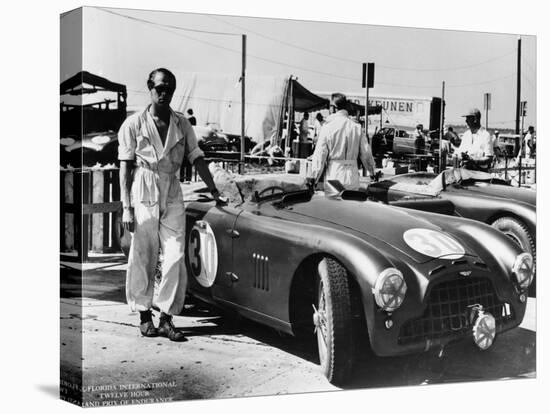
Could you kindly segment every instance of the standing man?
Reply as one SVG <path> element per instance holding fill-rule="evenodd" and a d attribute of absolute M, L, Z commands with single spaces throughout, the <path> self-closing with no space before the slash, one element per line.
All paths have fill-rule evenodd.
<path fill-rule="evenodd" d="M 477 169 L 484 171 L 488 171 L 490 165 L 494 154 L 492 140 L 488 131 L 481 126 L 481 114 L 480 110 L 476 108 L 471 108 L 464 116 L 469 129 L 464 132 L 461 143 L 457 151 L 457 156 L 467 159 L 470 168 Z"/>
<path fill-rule="evenodd" d="M 533 150 L 534 148 L 534 133 L 535 131 L 533 126 L 529 126 L 528 131 L 525 136 L 524 138 L 525 154 L 526 158 L 531 158 L 534 152 Z"/>
<path fill-rule="evenodd" d="M 308 142 L 309 130 L 309 114 L 308 112 L 304 112 L 302 120 L 300 121 L 299 128 L 299 139 L 300 143 L 304 143 Z"/>
<path fill-rule="evenodd" d="M 373 178 L 374 176 L 374 161 L 370 147 L 365 136 L 361 132 L 361 125 L 356 123 L 349 118 L 347 108 L 348 104 L 346 96 L 340 93 L 334 93 L 331 97 L 330 109 L 332 114 L 327 119 L 320 132 L 318 141 L 313 154 L 312 171 L 316 183 L 325 171 L 325 192 L 334 192 L 335 190 L 327 185 L 329 180 L 337 180 L 348 189 L 359 189 L 358 157 Z"/>
<path fill-rule="evenodd" d="M 447 131 L 444 136 L 444 137 L 452 146 L 452 148 L 457 148 L 460 144 L 460 139 L 453 129 L 452 126 L 448 126 Z"/>
<path fill-rule="evenodd" d="M 496 149 L 498 146 L 500 132 L 497 129 L 496 131 L 495 129 L 494 134 L 491 138 L 491 144 L 493 149 L 493 153 L 496 154 Z"/>
<path fill-rule="evenodd" d="M 320 131 L 322 126 L 324 125 L 325 121 L 320 111 L 316 115 L 314 123 L 314 131 L 313 144 L 315 148 L 315 144 L 316 145 L 319 138 Z"/>
<path fill-rule="evenodd" d="M 140 314 L 140 331 L 143 336 L 150 337 L 161 335 L 173 341 L 185 341 L 184 335 L 176 330 L 172 322 L 172 315 L 181 313 L 186 293 L 187 277 L 184 258 L 185 250 L 184 207 L 182 193 L 177 175 L 185 157 L 196 167 L 199 174 L 218 202 L 219 195 L 205 161 L 203 152 L 199 149 L 193 129 L 189 121 L 172 110 L 170 105 L 176 86 L 175 76 L 167 69 L 161 68 L 151 72 L 147 81 L 151 103 L 142 111 L 137 112 L 126 119 L 118 132 L 119 148 L 121 200 L 123 205 L 123 228 L 132 233 L 126 278 L 126 297 L 132 311 L 138 310 Z M 153 324 L 151 311 L 154 288 L 154 273 L 158 260 L 159 246 L 163 254 L 162 277 L 156 303 L 161 312 L 158 330 Z"/>
<path fill-rule="evenodd" d="M 415 149 L 415 154 L 418 155 L 423 155 L 425 152 L 425 147 L 426 141 L 425 136 L 423 130 L 423 125 L 419 123 L 416 127 L 415 134 L 415 139 L 414 143 Z"/>
<path fill-rule="evenodd" d="M 194 114 L 193 109 L 189 108 L 187 111 L 188 117 L 189 118 L 187 118 L 189 122 L 192 126 L 196 126 L 197 124 L 196 118 L 195 118 Z"/>

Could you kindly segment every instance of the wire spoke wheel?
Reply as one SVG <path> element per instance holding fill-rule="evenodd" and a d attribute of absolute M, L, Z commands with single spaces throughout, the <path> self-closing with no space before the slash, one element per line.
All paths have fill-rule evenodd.
<path fill-rule="evenodd" d="M 517 244 L 522 250 L 531 254 L 533 258 L 534 265 L 536 266 L 536 244 L 534 236 L 532 236 L 527 227 L 520 221 L 512 217 L 500 217 L 490 225 L 503 233 Z M 531 293 L 536 294 L 536 284 L 534 280 L 529 290 Z"/>
<path fill-rule="evenodd" d="M 327 378 L 332 384 L 339 385 L 345 383 L 349 376 L 351 369 L 351 364 L 354 358 L 351 301 L 349 291 L 348 274 L 344 267 L 336 261 L 330 258 L 325 258 L 318 264 L 318 276 L 316 302 L 313 306 L 314 310 L 313 319 L 317 341 L 320 364 L 323 372 Z"/>

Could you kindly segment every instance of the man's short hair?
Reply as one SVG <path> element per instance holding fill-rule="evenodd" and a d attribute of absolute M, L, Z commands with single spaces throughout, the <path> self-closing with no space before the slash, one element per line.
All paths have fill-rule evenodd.
<path fill-rule="evenodd" d="M 157 73 L 161 73 L 165 75 L 173 86 L 174 90 L 176 87 L 176 78 L 174 74 L 172 72 L 165 68 L 160 68 L 153 70 L 149 75 L 147 82 L 147 86 L 150 91 L 155 85 L 154 82 L 154 78 Z"/>
<path fill-rule="evenodd" d="M 347 109 L 347 105 L 348 105 L 346 96 L 344 94 L 340 93 L 333 93 L 331 96 L 331 100 L 333 104 L 336 108 L 338 110 Z"/>

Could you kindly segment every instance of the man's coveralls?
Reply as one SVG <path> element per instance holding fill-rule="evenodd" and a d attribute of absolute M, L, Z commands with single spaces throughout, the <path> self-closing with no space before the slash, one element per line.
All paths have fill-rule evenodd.
<path fill-rule="evenodd" d="M 187 279 L 184 257 L 185 252 L 184 209 L 183 198 L 178 175 L 185 156 L 191 164 L 199 157 L 204 155 L 198 146 L 194 131 L 188 120 L 172 111 L 164 148 L 152 116 L 147 109 L 128 117 L 119 130 L 119 160 L 135 161 L 135 166 L 131 191 L 131 205 L 134 209 L 134 230 L 129 254 L 126 281 L 126 290 L 127 300 L 132 310 L 144 311 L 152 307 L 155 268 L 158 260 L 159 244 L 163 254 L 162 277 L 157 298 L 155 302 L 161 311 L 170 314 L 177 314 L 182 310 L 186 293 Z"/>
<path fill-rule="evenodd" d="M 326 166 L 325 179 L 325 192 L 334 192 L 331 186 L 327 185 L 327 180 L 337 180 L 348 189 L 359 189 L 358 157 L 366 168 L 374 172 L 374 161 L 371 150 L 366 138 L 361 132 L 361 126 L 350 119 L 346 110 L 340 110 L 327 118 L 320 131 L 319 138 L 313 156 L 312 169 L 313 174 L 316 178 Z"/>

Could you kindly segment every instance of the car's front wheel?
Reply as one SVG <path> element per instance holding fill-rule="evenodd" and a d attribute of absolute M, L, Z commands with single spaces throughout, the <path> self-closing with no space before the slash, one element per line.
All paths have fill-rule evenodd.
<path fill-rule="evenodd" d="M 351 369 L 354 352 L 352 333 L 352 317 L 351 302 L 347 272 L 343 266 L 333 259 L 325 258 L 318 264 L 318 273 L 316 303 L 313 317 L 321 367 L 324 374 L 332 384 L 341 385 L 348 379 Z"/>
<path fill-rule="evenodd" d="M 535 240 L 530 233 L 527 227 L 520 221 L 511 217 L 501 217 L 493 222 L 491 225 L 503 233 L 515 242 L 522 250 L 531 254 L 536 265 L 536 244 Z M 534 281 L 529 290 L 530 295 L 536 293 L 536 282 Z"/>
<path fill-rule="evenodd" d="M 530 253 L 533 257 L 533 259 L 536 259 L 536 244 L 527 227 L 520 221 L 511 217 L 501 217 L 493 222 L 492 226 L 506 235 L 522 248 L 526 252 Z"/>

